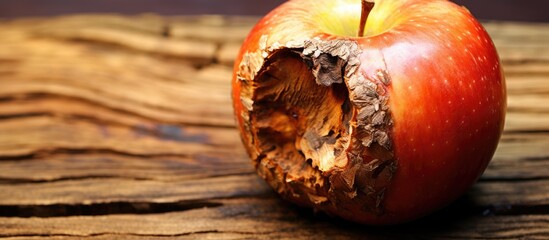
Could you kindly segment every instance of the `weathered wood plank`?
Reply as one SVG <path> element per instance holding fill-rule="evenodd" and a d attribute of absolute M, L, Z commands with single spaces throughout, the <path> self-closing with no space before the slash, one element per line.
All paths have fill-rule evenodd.
<path fill-rule="evenodd" d="M 216 56 L 216 59 L 221 63 L 226 65 L 231 66 L 234 64 L 234 60 L 239 52 L 241 47 L 241 43 L 229 43 L 227 44 L 223 44 L 220 49 Z"/>
<path fill-rule="evenodd" d="M 547 23 L 508 22 L 507 22 L 487 22 L 483 24 L 486 30 L 490 33 L 491 37 L 499 41 L 516 42 L 512 40 L 521 39 L 533 41 L 540 43 L 543 43 L 549 40 L 549 32 L 543 30 L 549 29 L 549 24 Z"/>
<path fill-rule="evenodd" d="M 240 174 L 233 176 L 225 176 L 193 179 L 182 181 L 162 181 L 127 179 L 114 178 L 110 179 L 100 178 L 80 179 L 38 183 L 8 184 L 0 184 L 0 205 L 18 205 L 89 204 L 116 202 L 172 202 L 237 197 L 260 196 L 271 192 L 270 188 L 255 174 Z"/>
<path fill-rule="evenodd" d="M 224 66 L 214 65 L 196 71 L 185 65 L 178 66 L 174 65 L 171 74 L 178 74 L 185 72 L 195 80 L 191 83 L 185 83 L 187 80 L 171 79 L 168 75 L 170 70 L 166 68 L 170 64 L 164 64 L 162 68 L 149 67 L 146 73 L 141 71 L 147 63 L 137 64 L 139 58 L 132 62 L 137 66 L 125 66 L 125 68 L 147 77 L 150 85 L 146 84 L 142 87 L 137 87 L 120 79 L 115 80 L 121 82 L 113 85 L 120 87 L 121 91 L 112 88 L 113 96 L 104 94 L 100 97 L 95 94 L 96 89 L 86 90 L 84 86 L 69 86 L 71 80 L 47 81 L 38 76 L 31 82 L 23 82 L 8 84 L 4 84 L 0 77 L 0 82 L 5 87 L 0 95 L 0 116 L 13 116 L 35 114 L 53 114 L 57 116 L 80 116 L 99 119 L 108 122 L 116 122 L 128 125 L 136 125 L 160 122 L 178 124 L 188 123 L 193 124 L 215 124 L 223 126 L 233 126 L 232 109 L 220 106 L 230 106 L 229 86 L 223 83 L 231 73 L 230 69 Z M 141 99 L 144 94 L 152 94 L 150 89 L 148 92 L 141 90 L 166 80 L 165 89 L 176 87 L 198 92 L 209 91 L 210 100 L 203 101 L 194 96 L 180 92 L 184 95 L 172 95 L 174 102 L 166 104 L 161 99 L 152 104 L 148 104 Z M 203 115 L 191 114 L 199 108 L 204 108 Z M 6 71 L 14 71 L 14 66 L 5 66 Z M 150 63 L 154 66 L 160 66 L 160 62 Z M 164 94 L 163 90 L 157 88 L 160 92 L 153 94 Z M 17 89 L 11 90 L 7 88 L 11 86 Z M 0 75 L 3 68 L 0 64 Z M 19 71 L 26 71 L 22 67 Z M 3 79 L 8 80 L 7 76 Z M 68 83 L 61 86 L 64 82 Z"/>
<path fill-rule="evenodd" d="M 505 131 L 549 131 L 549 113 L 541 112 L 508 112 L 506 118 Z"/>
<path fill-rule="evenodd" d="M 521 61 L 512 63 L 503 63 L 503 67 L 506 77 L 508 78 L 511 76 L 515 77 L 516 76 L 525 76 L 529 77 L 534 76 L 544 76 L 545 80 L 549 74 L 549 61 L 531 61 L 525 60 Z"/>
<path fill-rule="evenodd" d="M 327 239 L 377 238 L 381 237 L 406 238 L 412 236 L 422 238 L 465 238 L 469 239 L 486 238 L 511 239 L 525 237 L 536 239 L 541 239 L 549 234 L 549 218 L 545 215 L 503 216 L 485 216 L 475 213 L 459 211 L 462 205 L 455 204 L 451 211 L 430 217 L 411 224 L 384 228 L 358 226 L 321 215 L 316 217 L 308 211 L 302 211 L 273 199 L 248 199 L 244 200 L 219 200 L 222 205 L 217 207 L 193 209 L 180 212 L 172 212 L 160 214 L 132 215 L 81 216 L 44 218 L 0 218 L 0 237 L 17 236 L 30 237 L 35 236 L 84 237 L 92 239 L 114 236 L 154 237 L 171 236 L 198 238 L 212 237 L 217 239 L 242 238 L 264 239 L 283 238 L 299 239 L 304 238 Z M 227 219 L 231 219 L 231 224 L 226 224 Z"/>
<path fill-rule="evenodd" d="M 519 162 L 523 160 L 541 160 L 549 158 L 549 150 L 547 146 L 549 146 L 549 140 L 548 133 L 543 132 L 539 133 L 523 133 L 503 134 L 495 154 L 494 157 L 497 161 L 515 161 Z"/>
<path fill-rule="evenodd" d="M 531 76 L 524 74 L 516 75 L 506 76 L 507 91 L 511 98 L 515 97 L 519 97 L 523 95 L 534 95 L 540 97 L 546 97 L 549 93 L 549 76 L 539 75 L 535 75 Z M 534 107 L 544 104 L 534 104 Z M 531 106 L 523 106 L 526 107 L 533 107 Z M 549 69 L 545 70 L 549 71 Z"/>
<path fill-rule="evenodd" d="M 69 98 L 66 102 L 83 101 L 118 111 L 130 112 L 134 114 L 154 118 L 160 121 L 233 126 L 232 109 L 223 106 L 230 106 L 230 70 L 224 71 L 216 67 L 216 74 L 206 74 L 206 78 L 202 78 L 203 73 L 192 65 L 199 63 L 193 57 L 181 56 L 181 60 L 171 58 L 155 57 L 150 51 L 178 53 L 163 41 L 146 43 L 138 42 L 147 39 L 140 36 L 104 36 L 105 39 L 83 39 L 87 41 L 68 41 L 49 29 L 41 35 L 18 25 L 1 29 L 4 37 L 0 41 L 3 47 L 0 51 L 0 77 L 0 98 L 23 97 L 35 94 L 44 94 L 56 97 Z M 191 49 L 201 54 L 209 54 L 203 58 L 205 63 L 214 62 L 214 50 L 197 46 L 186 47 L 174 41 L 174 47 L 186 53 Z M 99 38 L 103 33 L 89 33 L 90 38 Z M 81 31 L 91 31 L 92 28 L 80 27 Z M 111 37 L 116 44 L 105 44 Z M 69 29 L 59 28 L 59 31 L 74 32 Z M 203 97 L 203 92 L 208 92 L 207 100 Z M 117 34 L 126 34 L 109 29 Z M 133 47 L 132 51 L 124 50 Z M 200 110 L 201 114 L 193 114 Z M 211 67 L 204 69 L 210 71 Z M 149 36 L 155 39 L 159 37 Z"/>
<path fill-rule="evenodd" d="M 142 51 L 187 58 L 210 59 L 216 44 L 235 42 L 241 42 L 258 20 L 257 17 L 223 16 L 187 16 L 161 17 L 153 15 L 144 15 L 133 17 L 106 14 L 108 15 L 77 15 L 52 18 L 46 23 L 42 20 L 16 20 L 11 22 L 12 26 L 24 26 L 33 33 L 46 37 L 58 37 L 73 40 L 84 40 L 112 44 L 116 44 Z M 162 41 L 167 39 L 170 41 Z"/>
<path fill-rule="evenodd" d="M 100 122 L 59 118 L 47 116 L 42 117 L 20 118 L 4 120 L 0 126 L 0 153 L 3 157 L 31 155 L 37 153 L 55 152 L 56 149 L 67 150 L 87 150 L 104 150 L 132 155 L 176 155 L 192 157 L 207 153 L 217 154 L 226 154 L 232 157 L 236 147 L 242 148 L 236 131 L 222 128 L 216 129 L 201 127 L 188 127 L 160 124 L 150 126 L 144 125 L 133 127 L 101 124 Z"/>
<path fill-rule="evenodd" d="M 69 205 L 92 204 L 115 202 L 173 202 L 234 197 L 259 197 L 272 191 L 259 177 L 253 174 L 204 178 L 176 181 L 165 181 L 106 178 L 74 179 L 50 182 L 11 184 L 0 184 L 0 206 L 31 205 L 43 206 L 60 204 Z M 482 181 L 476 184 L 471 191 L 475 207 L 527 205 L 536 206 L 549 206 L 549 180 L 503 182 L 493 181 Z"/>
<path fill-rule="evenodd" d="M 170 35 L 176 38 L 193 39 L 197 39 L 214 42 L 222 44 L 231 43 L 241 43 L 248 34 L 252 27 L 260 18 L 254 17 L 228 16 L 207 16 L 205 17 L 173 17 L 169 18 Z"/>
<path fill-rule="evenodd" d="M 117 178 L 142 180 L 175 181 L 221 176 L 250 174 L 255 172 L 248 158 L 243 153 L 242 156 L 235 155 L 206 153 L 192 157 L 173 155 L 161 155 L 135 156 L 116 153 L 97 153 L 84 151 L 79 153 L 73 151 L 64 153 L 40 154 L 29 159 L 21 160 L 0 160 L 0 182 L 9 183 L 21 183 L 42 182 L 75 179 L 104 178 Z"/>

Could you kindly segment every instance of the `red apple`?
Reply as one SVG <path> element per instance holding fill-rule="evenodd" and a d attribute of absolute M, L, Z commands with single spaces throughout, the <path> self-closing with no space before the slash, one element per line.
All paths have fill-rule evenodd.
<path fill-rule="evenodd" d="M 357 0 L 293 0 L 283 4 L 264 17 L 253 29 L 244 43 L 236 60 L 233 81 L 233 99 L 235 114 L 244 144 L 260 175 L 284 198 L 303 206 L 307 206 L 353 221 L 370 224 L 393 224 L 416 219 L 448 204 L 460 196 L 479 178 L 492 157 L 503 129 L 506 104 L 505 83 L 497 53 L 490 38 L 479 22 L 464 8 L 444 0 L 377 0 L 373 3 Z"/>

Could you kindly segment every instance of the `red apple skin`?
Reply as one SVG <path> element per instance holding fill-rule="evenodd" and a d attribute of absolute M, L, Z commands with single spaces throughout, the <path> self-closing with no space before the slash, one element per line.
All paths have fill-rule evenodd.
<path fill-rule="evenodd" d="M 240 98 L 240 81 L 235 78 L 244 53 L 258 51 L 260 37 L 264 35 L 283 43 L 296 38 L 351 39 L 358 43 L 362 51 L 360 55 L 360 74 L 373 77 L 378 69 L 385 67 L 392 81 L 384 87 L 388 97 L 393 124 L 390 136 L 393 146 L 393 150 L 398 167 L 384 198 L 385 214 L 350 214 L 333 210 L 329 212 L 349 220 L 369 224 L 393 224 L 413 220 L 446 206 L 470 188 L 486 168 L 496 149 L 504 124 L 506 101 L 505 81 L 495 48 L 486 31 L 466 9 L 444 0 L 412 0 L 398 2 L 390 17 L 394 24 L 381 34 L 365 37 L 352 37 L 338 36 L 323 32 L 308 11 L 329 1 L 305 0 L 287 2 L 271 12 L 255 26 L 243 45 L 235 63 L 235 73 L 232 84 L 235 114 L 240 129 L 244 132 L 244 120 L 239 116 L 243 108 Z M 243 132 L 243 143 L 249 148 L 249 141 Z"/>

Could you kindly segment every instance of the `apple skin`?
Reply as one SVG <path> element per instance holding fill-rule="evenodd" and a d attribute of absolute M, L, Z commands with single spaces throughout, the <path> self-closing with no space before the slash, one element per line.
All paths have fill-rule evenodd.
<path fill-rule="evenodd" d="M 373 76 L 379 68 L 385 68 L 390 76 L 390 83 L 382 87 L 388 97 L 392 123 L 390 135 L 394 156 L 398 166 L 384 197 L 385 214 L 351 213 L 332 208 L 322 210 L 349 220 L 369 224 L 393 224 L 413 220 L 426 215 L 449 204 L 470 188 L 486 168 L 496 149 L 504 124 L 506 104 L 505 82 L 496 49 L 487 33 L 478 21 L 464 8 L 443 0 L 377 1 L 366 22 L 366 37 L 353 36 L 358 24 L 356 14 L 360 12 L 360 0 L 302 0 L 287 2 L 272 11 L 255 26 L 245 41 L 235 62 L 232 96 L 236 120 L 241 131 L 244 144 L 251 156 L 254 150 L 247 132 L 246 121 L 241 114 L 245 107 L 241 100 L 242 84 L 237 77 L 244 55 L 271 46 L 303 39 L 320 39 L 324 40 L 345 39 L 356 42 L 360 49 L 358 72 L 365 76 Z M 262 40 L 262 36 L 269 36 L 267 41 Z"/>

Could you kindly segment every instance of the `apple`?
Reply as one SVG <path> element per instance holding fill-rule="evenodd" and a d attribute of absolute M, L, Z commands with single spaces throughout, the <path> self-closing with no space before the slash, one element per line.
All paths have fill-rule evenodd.
<path fill-rule="evenodd" d="M 444 0 L 292 0 L 279 6 L 258 22 L 245 41 L 236 59 L 232 84 L 233 108 L 244 145 L 258 172 L 282 197 L 299 205 L 306 206 L 349 220 L 367 224 L 394 224 L 416 219 L 448 205 L 472 186 L 486 168 L 496 149 L 504 124 L 506 101 L 505 81 L 495 47 L 484 28 L 465 8 Z"/>

